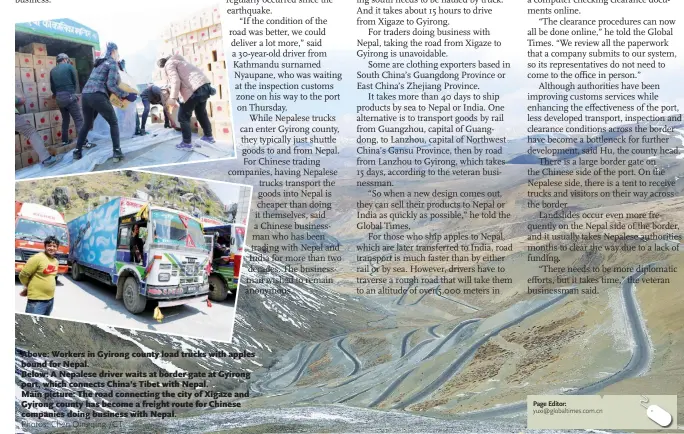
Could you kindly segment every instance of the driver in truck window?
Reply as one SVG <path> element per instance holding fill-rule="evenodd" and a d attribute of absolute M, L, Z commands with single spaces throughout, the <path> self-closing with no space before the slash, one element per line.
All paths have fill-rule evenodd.
<path fill-rule="evenodd" d="M 135 263 L 142 263 L 142 259 L 143 249 L 144 243 L 140 236 L 140 227 L 136 224 L 133 229 L 133 232 L 131 237 L 129 246 L 131 253 L 131 261 Z"/>
<path fill-rule="evenodd" d="M 223 263 L 227 262 L 221 258 L 229 255 L 229 250 L 225 236 L 217 236 L 216 242 L 213 251 L 213 261 L 216 263 Z"/>

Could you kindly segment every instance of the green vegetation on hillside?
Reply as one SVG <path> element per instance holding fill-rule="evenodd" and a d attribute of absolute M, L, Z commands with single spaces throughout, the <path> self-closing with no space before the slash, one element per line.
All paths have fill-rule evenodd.
<path fill-rule="evenodd" d="M 153 204 L 180 210 L 192 213 L 194 209 L 200 214 L 225 219 L 224 205 L 205 182 L 189 179 L 127 170 L 127 171 L 112 172 L 21 182 L 15 183 L 15 198 L 19 201 L 42 204 L 64 213 L 66 220 L 69 221 L 106 202 L 109 198 L 119 196 L 144 198 L 148 194 Z"/>

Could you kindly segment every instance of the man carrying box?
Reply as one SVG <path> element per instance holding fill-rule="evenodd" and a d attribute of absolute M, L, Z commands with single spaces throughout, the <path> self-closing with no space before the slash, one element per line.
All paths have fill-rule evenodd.
<path fill-rule="evenodd" d="M 194 111 L 197 119 L 202 128 L 204 135 L 200 140 L 210 144 L 215 143 L 212 133 L 211 126 L 206 108 L 208 98 L 215 94 L 216 90 L 211 87 L 209 80 L 201 70 L 186 60 L 178 54 L 158 59 L 158 66 L 164 70 L 168 79 L 170 90 L 170 96 L 167 106 L 171 108 L 175 106 L 181 96 L 184 102 L 179 104 L 178 122 L 180 123 L 182 134 L 182 142 L 175 147 L 178 149 L 189 151 L 193 149 L 190 120 Z"/>
<path fill-rule="evenodd" d="M 53 96 L 56 101 L 62 116 L 62 136 L 63 140 L 62 145 L 67 145 L 71 142 L 68 138 L 68 133 L 70 121 L 70 116 L 73 117 L 77 132 L 82 128 L 83 122 L 82 114 L 78 105 L 78 99 L 75 95 L 77 83 L 77 76 L 75 68 L 69 62 L 69 58 L 67 54 L 61 53 L 56 57 L 57 66 L 50 71 L 50 85 Z"/>
<path fill-rule="evenodd" d="M 15 95 L 15 131 L 25 137 L 30 141 L 31 145 L 36 152 L 43 167 L 50 167 L 62 160 L 62 155 L 55 156 L 51 156 L 45 147 L 44 143 L 40 136 L 32 125 L 23 121 L 20 117 L 16 106 L 23 105 L 25 101 L 24 98 Z"/>
<path fill-rule="evenodd" d="M 111 41 L 107 46 L 105 55 L 95 61 L 95 67 L 82 91 L 82 106 L 84 121 L 83 125 L 79 132 L 77 147 L 73 154 L 74 161 L 82 158 L 82 149 L 86 142 L 88 133 L 93 126 L 95 115 L 100 114 L 109 124 L 112 141 L 114 162 L 124 159 L 124 155 L 121 150 L 118 121 L 114 108 L 109 98 L 112 93 L 120 98 L 133 102 L 137 99 L 137 94 L 124 91 L 118 86 L 121 80 L 118 63 L 119 59 L 118 46 Z"/>
<path fill-rule="evenodd" d="M 140 120 L 136 112 L 136 135 L 145 135 L 146 133 L 145 128 L 150 109 L 150 105 L 162 105 L 165 118 L 165 128 L 170 127 L 170 115 L 167 110 L 167 101 L 169 97 L 169 91 L 167 86 L 160 87 L 153 85 L 149 85 L 140 95 L 144 108 L 142 116 L 142 121 L 140 124 Z"/>

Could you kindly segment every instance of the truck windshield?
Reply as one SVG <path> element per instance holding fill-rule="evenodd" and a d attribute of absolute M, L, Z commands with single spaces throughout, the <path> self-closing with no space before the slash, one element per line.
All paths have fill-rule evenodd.
<path fill-rule="evenodd" d="M 204 242 L 204 236 L 199 223 L 193 219 L 187 219 L 184 223 L 179 214 L 167 211 L 159 210 L 152 210 L 152 220 L 155 224 L 155 230 L 153 243 L 158 244 L 170 244 L 180 246 L 185 246 L 189 245 L 188 235 L 189 235 L 195 247 L 204 250 L 208 250 Z"/>
<path fill-rule="evenodd" d="M 68 237 L 66 228 L 24 219 L 19 219 L 16 225 L 15 232 L 15 238 L 18 239 L 36 242 L 42 242 L 49 236 L 55 236 L 60 241 L 60 245 L 64 246 L 68 245 Z"/>

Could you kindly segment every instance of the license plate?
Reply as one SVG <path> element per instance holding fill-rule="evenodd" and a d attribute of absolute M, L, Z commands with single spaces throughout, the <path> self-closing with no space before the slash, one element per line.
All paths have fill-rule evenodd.
<path fill-rule="evenodd" d="M 192 292 L 196 292 L 197 290 L 197 286 L 189 286 L 187 287 L 187 291 L 188 293 Z"/>

